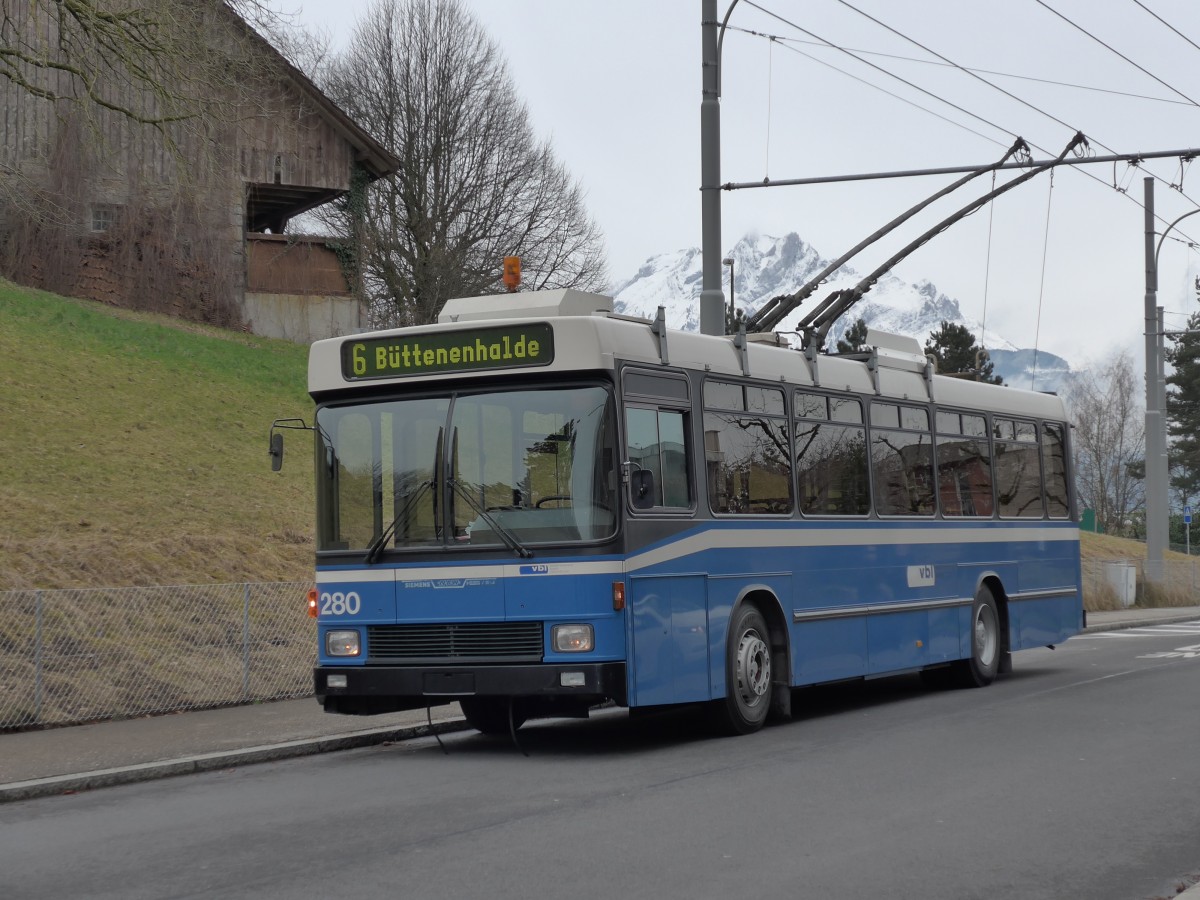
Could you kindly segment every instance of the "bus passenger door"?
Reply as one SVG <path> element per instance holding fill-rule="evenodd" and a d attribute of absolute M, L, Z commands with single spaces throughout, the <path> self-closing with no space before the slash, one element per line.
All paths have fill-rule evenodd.
<path fill-rule="evenodd" d="M 692 702 L 710 699 L 707 621 L 706 575 L 702 574 L 631 576 L 630 583 L 633 641 L 631 658 L 632 666 L 631 705 L 638 706 Z"/>

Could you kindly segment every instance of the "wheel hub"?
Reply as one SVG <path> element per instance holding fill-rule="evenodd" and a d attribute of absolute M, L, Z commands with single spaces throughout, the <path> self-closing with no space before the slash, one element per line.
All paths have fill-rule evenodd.
<path fill-rule="evenodd" d="M 754 704 L 769 691 L 771 680 L 771 662 L 769 648 L 757 631 L 751 630 L 742 635 L 738 645 L 737 662 L 738 691 L 747 704 Z"/>
<path fill-rule="evenodd" d="M 989 608 L 985 606 L 980 608 L 976 617 L 974 633 L 976 653 L 980 663 L 985 666 L 990 666 L 997 652 L 998 638 L 995 620 Z"/>

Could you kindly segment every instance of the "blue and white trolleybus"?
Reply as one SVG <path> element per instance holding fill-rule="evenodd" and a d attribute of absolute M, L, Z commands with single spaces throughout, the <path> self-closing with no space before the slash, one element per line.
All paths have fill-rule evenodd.
<path fill-rule="evenodd" d="M 449 301 L 436 324 L 319 341 L 310 348 L 309 390 L 314 400 L 318 567 L 310 607 L 318 619 L 317 697 L 328 712 L 363 715 L 458 702 L 471 725 L 485 732 L 507 732 L 532 717 L 584 715 L 606 701 L 631 708 L 706 703 L 722 730 L 744 734 L 789 711 L 793 687 L 918 670 L 927 680 L 983 687 L 1008 668 L 1012 651 L 1058 643 L 1082 629 L 1080 567 L 1066 412 L 1055 396 L 937 375 L 914 339 L 870 333 L 868 353 L 844 357 L 797 352 L 776 335 L 714 336 L 668 330 L 663 323 L 614 315 L 610 298 L 566 289 Z M 272 453 L 282 462 L 282 438 L 273 432 Z"/>

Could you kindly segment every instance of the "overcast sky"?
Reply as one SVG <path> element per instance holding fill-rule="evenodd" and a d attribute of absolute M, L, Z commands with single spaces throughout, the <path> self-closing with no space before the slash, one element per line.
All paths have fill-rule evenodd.
<path fill-rule="evenodd" d="M 1095 156 L 1200 148 L 1200 3 L 1195 0 L 904 0 L 739 0 L 724 41 L 721 182 L 748 182 L 991 163 L 1020 135 L 1033 145 L 1036 159 L 1058 156 L 1077 129 L 1089 137 Z M 587 191 L 589 208 L 605 234 L 613 282 L 627 280 L 650 255 L 700 245 L 700 0 L 465 0 L 502 50 L 534 123 Z M 1030 180 L 923 247 L 895 270 L 902 279 L 929 279 L 974 317 L 993 329 L 1019 345 L 1047 349 L 1077 363 L 1098 360 L 1119 345 L 1141 353 L 1145 283 L 1143 177 L 1155 173 L 1158 229 L 1198 206 L 1200 174 L 1169 158 L 1133 169 L 1121 162 L 1065 168 Z M 831 259 L 957 175 L 722 192 L 724 248 L 753 231 L 778 236 L 793 230 Z M 1174 229 L 1162 249 L 1159 302 L 1166 308 L 1168 330 L 1197 308 L 1190 282 L 1200 268 L 1200 254 L 1183 241 L 1200 235 L 1199 215 Z M 328 29 L 336 45 L 345 44 L 370 0 L 279 0 L 306 27 Z M 867 272 L 922 231 L 991 186 L 989 176 L 953 195 L 851 263 Z M 1016 99 L 937 59 L 934 53 L 975 71 Z M 870 65 L 821 43 L 821 39 L 868 55 Z M 1051 8 L 1112 47 L 1106 48 L 1058 16 Z M 933 53 L 871 21 L 862 12 L 874 17 Z"/>

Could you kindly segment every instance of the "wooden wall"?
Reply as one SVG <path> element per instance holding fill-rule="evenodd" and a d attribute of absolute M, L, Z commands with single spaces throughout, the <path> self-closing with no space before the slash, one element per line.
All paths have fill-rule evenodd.
<path fill-rule="evenodd" d="M 92 207 L 102 203 L 134 212 L 152 206 L 173 216 L 170 239 L 193 244 L 202 236 L 263 289 L 281 289 L 262 280 L 273 273 L 292 277 L 295 271 L 270 262 L 259 252 L 252 275 L 244 241 L 247 183 L 333 190 L 348 190 L 356 150 L 330 119 L 320 102 L 295 86 L 280 60 L 223 11 L 210 8 L 202 14 L 207 32 L 198 36 L 195 44 L 227 55 L 236 74 L 211 92 L 211 73 L 197 72 L 194 81 L 185 72 L 177 93 L 203 96 L 202 114 L 167 126 L 145 125 L 94 104 L 40 99 L 0 76 L 0 227 L 36 215 L 42 228 L 52 226 L 77 235 L 87 274 L 75 293 L 121 304 L 133 287 L 120 285 L 121 275 L 102 263 L 103 236 L 92 233 Z M 8 33 L 53 49 L 59 38 L 48 0 L 0 0 Z M 124 106 L 149 113 L 164 112 L 163 103 L 144 91 L 116 83 L 106 86 L 107 95 Z M 67 96 L 73 93 L 71 77 L 61 72 L 28 70 L 29 77 L 45 88 Z M 340 271 L 306 262 L 321 283 L 347 290 Z M 185 19 L 201 7 L 192 0 L 160 0 L 164 6 L 174 4 Z M 240 305 L 246 277 L 230 278 L 233 305 Z"/>
<path fill-rule="evenodd" d="M 317 237 L 292 237 L 285 235 L 250 234 L 246 236 L 247 274 L 246 287 L 248 291 L 297 295 L 350 295 L 351 288 L 336 253 L 326 245 L 325 239 Z"/>

